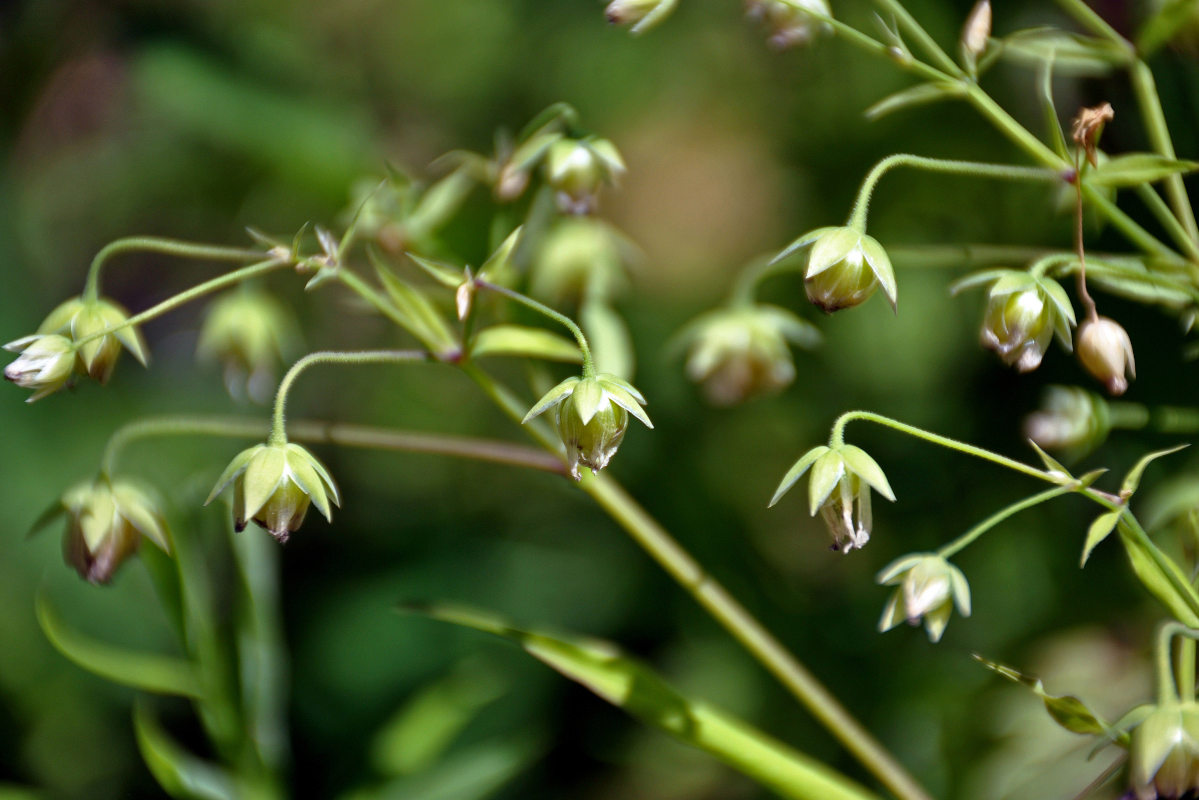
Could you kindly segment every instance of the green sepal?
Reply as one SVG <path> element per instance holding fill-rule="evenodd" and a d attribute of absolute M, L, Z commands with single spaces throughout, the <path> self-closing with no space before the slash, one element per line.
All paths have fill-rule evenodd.
<path fill-rule="evenodd" d="M 233 777 L 221 767 L 192 755 L 170 738 L 150 712 L 146 701 L 139 699 L 134 704 L 133 716 L 134 730 L 140 754 L 157 782 L 168 795 L 179 800 L 234 800 L 245 795 L 238 788 Z"/>
<path fill-rule="evenodd" d="M 312 503 L 327 520 L 331 521 L 331 510 L 329 500 L 324 488 L 324 483 L 314 468 L 306 452 L 294 450 L 290 447 L 286 447 L 284 452 L 287 468 L 290 472 L 290 477 L 295 483 L 310 499 Z"/>
<path fill-rule="evenodd" d="M 133 651 L 96 640 L 71 628 L 62 621 L 52 607 L 44 590 L 36 598 L 35 610 L 40 627 L 54 648 L 69 660 L 90 672 L 113 682 L 153 693 L 198 698 L 204 694 L 196 665 L 176 657 Z"/>
<path fill-rule="evenodd" d="M 582 353 L 574 342 L 544 329 L 511 324 L 501 324 L 482 329 L 473 338 L 468 350 L 473 358 L 492 356 L 512 356 L 536 358 L 560 362 L 577 363 L 582 362 Z"/>
<path fill-rule="evenodd" d="M 772 507 L 779 501 L 819 458 L 830 450 L 827 446 L 822 445 L 809 450 L 792 465 L 784 476 L 768 504 L 768 507 Z"/>
<path fill-rule="evenodd" d="M 1151 153 L 1131 153 L 1111 157 L 1085 173 L 1084 182 L 1094 186 L 1133 187 L 1162 180 L 1172 176 L 1192 172 L 1199 168 L 1199 162 L 1174 159 Z"/>
<path fill-rule="evenodd" d="M 31 539 L 53 522 L 67 513 L 69 507 L 61 500 L 56 500 L 53 504 L 46 508 L 32 524 L 26 534 L 26 539 Z"/>
<path fill-rule="evenodd" d="M 643 400 L 638 401 L 636 397 L 619 384 L 613 381 L 607 381 L 601 378 L 600 383 L 610 401 L 623 408 L 644 424 L 648 428 L 653 429 L 653 425 L 650 419 L 642 407 Z"/>
<path fill-rule="evenodd" d="M 1037 284 L 1051 302 L 1056 312 L 1054 316 L 1054 324 L 1055 334 L 1064 348 L 1068 351 L 1072 351 L 1072 343 L 1071 328 L 1077 324 L 1075 313 L 1068 296 L 1057 280 L 1039 275 L 1036 279 Z"/>
<path fill-rule="evenodd" d="M 1028 688 L 1041 698 L 1048 712 L 1055 722 L 1068 731 L 1078 734 L 1104 736 L 1126 744 L 1129 736 L 1119 732 L 1078 698 L 1070 695 L 1051 695 L 1045 689 L 1041 680 L 1025 675 L 1010 667 L 997 662 L 990 661 L 975 652 L 972 657 L 985 667 L 1012 681 Z"/>
<path fill-rule="evenodd" d="M 897 92 L 873 104 L 864 111 L 865 118 L 871 122 L 897 111 L 926 105 L 936 102 L 966 97 L 965 84 L 952 81 L 939 81 L 919 84 Z"/>
<path fill-rule="evenodd" d="M 809 482 L 809 500 L 810 514 L 814 516 L 818 509 L 822 506 L 838 483 L 845 474 L 845 463 L 839 451 L 830 449 L 814 462 Z"/>
<path fill-rule="evenodd" d="M 951 295 L 956 295 L 963 291 L 996 281 L 1013 271 L 1006 269 L 988 269 L 972 273 L 950 284 L 949 291 Z"/>
<path fill-rule="evenodd" d="M 532 419 L 536 417 L 565 400 L 574 391 L 576 385 L 582 380 L 577 376 L 570 376 L 551 389 L 530 409 L 522 420 L 522 424 L 526 424 Z"/>
<path fill-rule="evenodd" d="M 862 245 L 864 237 L 859 231 L 848 227 L 832 228 L 829 233 L 821 236 L 814 243 L 804 275 L 805 279 L 812 278 L 845 259 L 852 251 Z"/>
<path fill-rule="evenodd" d="M 892 264 L 885 250 L 877 240 L 867 235 L 862 235 L 860 245 L 862 251 L 866 259 L 892 307 L 893 312 L 897 312 L 897 283 Z"/>
<path fill-rule="evenodd" d="M 633 397 L 639 403 L 643 405 L 647 404 L 647 400 L 639 390 L 628 381 L 618 375 L 610 373 L 600 372 L 596 377 L 606 388 L 611 387 L 617 387 L 623 390 Z"/>
<path fill-rule="evenodd" d="M 244 450 L 237 454 L 221 474 L 204 503 L 205 506 L 209 504 L 236 478 L 245 470 L 249 462 L 260 449 L 267 445 L 258 444 Z"/>
<path fill-rule="evenodd" d="M 1037 281 L 1035 277 L 1026 272 L 1015 270 L 1004 270 L 989 290 L 989 297 L 998 297 L 1014 293 L 1027 291 L 1037 286 Z"/>
<path fill-rule="evenodd" d="M 585 379 L 577 384 L 572 394 L 573 408 L 583 425 L 587 425 L 593 418 L 609 401 L 606 394 L 597 379 Z"/>
<path fill-rule="evenodd" d="M 92 491 L 88 502 L 84 506 L 78 520 L 85 542 L 89 551 L 94 552 L 98 550 L 112 530 L 114 520 L 117 515 L 117 508 L 115 500 L 110 489 Z"/>
<path fill-rule="evenodd" d="M 563 138 L 564 134 L 560 131 L 545 131 L 536 134 L 521 143 L 514 151 L 508 161 L 510 167 L 517 170 L 524 170 L 529 169 L 539 161 L 553 144 Z"/>
<path fill-rule="evenodd" d="M 316 472 L 324 484 L 325 492 L 335 506 L 341 506 L 340 492 L 330 473 L 321 461 L 309 451 L 300 445 L 290 442 L 287 446 L 288 451 L 300 454 Z"/>
<path fill-rule="evenodd" d="M 244 516 L 246 520 L 253 519 L 281 485 L 284 479 L 286 467 L 286 451 L 284 447 L 273 445 L 267 445 L 257 452 L 247 465 L 242 481 L 244 496 Z"/>
<path fill-rule="evenodd" d="M 881 585 L 888 586 L 898 585 L 901 581 L 900 576 L 924 559 L 936 555 L 932 553 L 914 553 L 899 558 L 893 561 L 876 574 L 875 582 Z"/>
<path fill-rule="evenodd" d="M 624 172 L 627 168 L 616 147 L 610 140 L 598 137 L 590 136 L 580 141 L 596 158 L 601 161 L 610 173 L 617 174 Z"/>
<path fill-rule="evenodd" d="M 125 326 L 111 334 L 144 366 L 148 366 L 149 357 L 146 345 L 139 329 L 135 326 Z M 125 323 L 129 318 L 125 311 L 109 301 L 100 300 L 99 305 L 101 315 L 105 322 L 105 327 L 112 327 Z"/>
<path fill-rule="evenodd" d="M 1080 568 L 1085 565 L 1093 549 L 1110 535 L 1115 529 L 1120 517 L 1124 511 L 1123 507 L 1099 515 L 1089 526 L 1080 562 Z"/>
<path fill-rule="evenodd" d="M 113 483 L 112 490 L 119 512 L 137 531 L 150 540 L 166 553 L 171 554 L 170 535 L 163 519 L 150 509 L 160 508 L 161 504 L 141 487 L 133 485 L 125 480 Z"/>
<path fill-rule="evenodd" d="M 1151 462 L 1161 457 L 1175 453 L 1187 448 L 1190 444 L 1182 444 L 1174 447 L 1150 453 L 1140 459 L 1127 474 L 1121 486 L 1120 495 L 1126 499 L 1132 496 L 1137 490 L 1144 471 Z"/>
<path fill-rule="evenodd" d="M 796 239 L 771 259 L 769 263 L 773 265 L 783 260 L 799 249 L 813 242 L 825 234 L 836 229 L 835 226 L 828 226 L 813 230 L 803 235 Z"/>
<path fill-rule="evenodd" d="M 96 303 L 84 303 L 72 321 L 71 330 L 71 338 L 77 341 L 106 329 L 108 326 Z M 78 346 L 79 355 L 88 371 L 92 370 L 93 364 L 108 336 L 101 336 Z"/>
<path fill-rule="evenodd" d="M 894 502 L 895 497 L 884 473 L 876 461 L 863 450 L 853 445 L 843 445 L 839 450 L 847 468 L 850 472 L 854 473 L 887 499 Z"/>

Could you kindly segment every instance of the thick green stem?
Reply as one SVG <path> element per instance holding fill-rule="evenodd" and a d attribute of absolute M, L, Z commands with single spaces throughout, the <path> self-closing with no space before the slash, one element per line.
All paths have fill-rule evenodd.
<path fill-rule="evenodd" d="M 1181 700 L 1187 702 L 1195 701 L 1196 681 L 1196 640 L 1188 636 L 1179 641 L 1179 650 L 1175 674 L 1176 682 Z"/>
<path fill-rule="evenodd" d="M 152 252 L 184 258 L 217 261 L 248 261 L 263 258 L 264 252 L 260 250 L 214 246 L 187 242 L 157 237 L 127 237 L 115 241 L 102 248 L 93 259 L 86 278 L 83 296 L 85 300 L 94 301 L 99 297 L 99 279 L 102 266 L 113 256 L 129 252 Z"/>
<path fill-rule="evenodd" d="M 287 396 L 294 382 L 305 369 L 317 364 L 342 364 L 357 365 L 391 363 L 410 363 L 427 361 L 431 357 L 424 351 L 375 350 L 347 352 L 321 351 L 311 353 L 297 361 L 288 371 L 280 383 L 275 398 L 272 427 L 268 439 L 268 444 L 281 445 L 287 442 L 285 419 L 285 409 Z"/>
<path fill-rule="evenodd" d="M 907 154 L 895 154 L 880 161 L 868 174 L 861 187 L 847 225 L 864 233 L 869 204 L 875 186 L 884 174 L 893 168 L 901 166 L 959 175 L 1022 181 L 1052 182 L 1063 179 L 1061 172 L 1050 168 L 1027 167 L 931 158 Z"/>
<path fill-rule="evenodd" d="M 1082 26 L 1088 29 L 1094 34 L 1110 41 L 1125 50 L 1129 57 L 1133 57 L 1133 46 L 1099 15 L 1082 0 L 1057 0 L 1059 6 Z"/>
<path fill-rule="evenodd" d="M 594 362 L 588 343 L 581 329 L 575 322 L 565 315 L 517 291 L 480 279 L 475 279 L 474 283 L 476 287 L 492 291 L 517 302 L 557 322 L 567 328 L 575 338 L 580 348 L 583 357 L 582 370 L 583 378 L 594 378 L 596 374 Z"/>
<path fill-rule="evenodd" d="M 1138 59 L 1131 65 L 1130 76 L 1143 121 L 1152 146 L 1161 155 L 1174 160 L 1176 155 L 1152 72 L 1145 62 Z M 1190 242 L 1192 251 L 1199 241 L 1199 228 L 1181 174 L 1176 173 L 1169 176 L 1165 182 L 1167 195 L 1175 215 L 1186 231 L 1186 239 Z M 1195 258 L 1194 252 L 1189 252 L 1190 257 Z"/>
<path fill-rule="evenodd" d="M 1195 642 L 1199 637 L 1199 632 L 1179 622 L 1166 622 L 1159 628 L 1155 658 L 1158 686 L 1158 704 L 1193 700 L 1195 689 Z M 1172 642 L 1175 637 L 1180 637 L 1177 672 L 1171 669 Z"/>
<path fill-rule="evenodd" d="M 1137 194 L 1146 205 L 1154 216 L 1171 237 L 1176 245 L 1192 260 L 1199 261 L 1199 244 L 1191 237 L 1167 204 L 1152 185 L 1143 182 L 1136 187 Z"/>
<path fill-rule="evenodd" d="M 76 349 L 87 343 L 125 328 L 138 325 L 162 315 L 198 298 L 229 286 L 289 265 L 285 260 L 272 259 L 242 268 L 197 285 L 130 317 L 123 322 L 72 342 Z"/>
<path fill-rule="evenodd" d="M 1061 495 L 1073 492 L 1075 488 L 1068 486 L 1058 486 L 1012 504 L 997 512 L 969 530 L 958 538 L 938 549 L 937 554 L 947 559 L 959 552 L 972 543 L 989 530 L 1015 514 Z"/>

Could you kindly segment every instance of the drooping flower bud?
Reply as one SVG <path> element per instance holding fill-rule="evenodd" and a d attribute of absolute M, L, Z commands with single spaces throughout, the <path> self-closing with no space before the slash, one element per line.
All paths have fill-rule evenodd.
<path fill-rule="evenodd" d="M 546 180 L 550 186 L 556 190 L 558 203 L 563 212 L 577 215 L 590 213 L 595 208 L 598 192 L 602 185 L 614 183 L 625 170 L 625 165 L 618 151 L 610 141 L 595 136 L 579 139 L 561 138 L 550 145 L 545 157 Z"/>
<path fill-rule="evenodd" d="M 676 5 L 678 0 L 611 0 L 604 11 L 608 22 L 615 25 L 628 26 L 634 35 L 643 33 L 666 18 Z"/>
<path fill-rule="evenodd" d="M 289 310 L 267 293 L 255 290 L 243 290 L 222 296 L 211 304 L 201 329 L 197 345 L 197 358 L 209 362 L 219 361 L 223 364 L 226 388 L 234 398 L 248 396 L 255 402 L 264 403 L 270 400 L 275 382 L 276 371 L 286 353 L 294 349 L 298 334 L 298 325 Z"/>
<path fill-rule="evenodd" d="M 1124 328 L 1110 318 L 1087 319 L 1079 328 L 1078 356 L 1082 364 L 1090 373 L 1104 384 L 1111 395 L 1121 395 L 1128 389 L 1128 379 L 1135 378 L 1135 362 L 1130 339 Z"/>
<path fill-rule="evenodd" d="M 1069 351 L 1072 345 L 1070 329 L 1075 323 L 1074 311 L 1064 290 L 1054 279 L 1013 270 L 1002 270 L 990 274 L 997 277 L 989 291 L 980 338 L 984 346 L 997 352 L 1005 363 L 1021 372 L 1031 371 L 1038 367 L 1050 342 L 1056 334 L 1063 347 Z"/>
<path fill-rule="evenodd" d="M 787 310 L 769 305 L 758 304 L 721 309 L 704 314 L 686 327 L 679 338 L 689 346 L 686 368 L 689 379 L 701 383 L 709 401 L 716 406 L 736 405 L 755 395 L 779 391 L 794 379 L 795 369 L 787 343 L 807 348 L 814 348 L 820 341 L 820 331 Z"/>
<path fill-rule="evenodd" d="M 294 443 L 282 444 L 260 444 L 245 450 L 237 455 L 218 479 L 208 499 L 206 505 L 232 483 L 234 492 L 233 510 L 236 530 L 242 531 L 250 520 L 267 530 L 281 543 L 286 542 L 292 532 L 300 527 L 310 504 L 314 504 L 325 518 L 331 521 L 331 505 L 340 505 L 340 494 L 325 466 L 306 449 Z"/>
<path fill-rule="evenodd" d="M 62 388 L 71 377 L 76 358 L 71 341 L 63 336 L 55 334 L 44 334 L 24 337 L 4 345 L 4 349 L 22 354 L 4 369 L 4 378 L 23 388 L 36 390 L 25 402 L 33 402 Z"/>
<path fill-rule="evenodd" d="M 122 307 L 106 299 L 85 300 L 81 297 L 66 301 L 49 314 L 38 329 L 38 333 L 63 335 L 78 343 L 100 332 L 125 323 L 129 315 Z M 147 363 L 147 352 L 145 343 L 136 327 L 128 326 L 79 345 L 77 352 L 80 370 L 99 382 L 104 384 L 111 376 L 123 345 L 144 367 Z"/>
<path fill-rule="evenodd" d="M 1129 746 L 1129 777 L 1132 791 L 1138 800 L 1179 800 L 1185 797 L 1192 797 L 1199 789 L 1199 707 L 1193 702 L 1181 703 L 1175 702 L 1164 703 L 1152 709 L 1141 723 L 1132 730 Z"/>
<path fill-rule="evenodd" d="M 812 244 L 804 274 L 808 299 L 827 313 L 858 305 L 869 298 L 880 284 L 894 311 L 897 303 L 897 287 L 892 265 L 885 251 L 877 240 L 851 227 L 843 226 L 816 229 L 794 241 L 776 257 L 775 261 L 781 260 L 802 247 Z"/>
<path fill-rule="evenodd" d="M 805 45 L 829 27 L 812 13 L 831 18 L 832 13 L 826 0 L 746 0 L 747 14 L 750 18 L 764 22 L 770 34 L 769 41 L 772 46 L 779 49 Z"/>
<path fill-rule="evenodd" d="M 937 554 L 921 553 L 907 556 L 895 561 L 880 572 L 876 579 L 879 584 L 898 587 L 890 598 L 879 622 L 879 632 L 886 632 L 904 621 L 913 626 L 923 622 L 930 641 L 935 643 L 941 638 L 954 607 L 965 617 L 971 614 L 970 593 L 968 583 L 959 569 Z"/>
<path fill-rule="evenodd" d="M 960 47 L 963 60 L 966 64 L 970 73 L 975 74 L 977 70 L 977 60 L 986 50 L 991 31 L 992 19 L 992 12 L 990 0 L 978 0 L 969 15 L 963 27 L 960 39 Z"/>
<path fill-rule="evenodd" d="M 864 546 L 869 540 L 872 528 L 871 487 L 892 502 L 895 498 L 885 475 L 873 458 L 856 446 L 841 444 L 834 447 L 819 446 L 805 453 L 787 472 L 770 502 L 771 507 L 811 468 L 812 472 L 809 482 L 809 508 L 813 517 L 819 510 L 834 541 L 831 549 L 846 553 Z"/>
<path fill-rule="evenodd" d="M 82 482 L 68 490 L 61 499 L 62 508 L 70 515 L 63 542 L 64 559 L 85 579 L 94 584 L 107 584 L 121 564 L 137 551 L 143 536 L 149 539 L 165 552 L 170 552 L 169 533 L 158 503 L 149 489 L 129 480 L 113 480 L 102 477 Z"/>
<path fill-rule="evenodd" d="M 1105 440 L 1110 430 L 1109 407 L 1102 397 L 1077 387 L 1049 386 L 1041 409 L 1029 415 L 1024 422 L 1025 435 L 1041 447 L 1048 450 L 1066 450 L 1079 457 L 1092 450 Z"/>
<path fill-rule="evenodd" d="M 555 304 L 577 301 L 586 294 L 610 297 L 622 288 L 626 282 L 625 269 L 626 251 L 625 239 L 611 225 L 593 216 L 562 218 L 546 232 L 535 253 L 530 267 L 529 290 L 532 295 Z"/>
<path fill-rule="evenodd" d="M 606 467 L 622 440 L 631 414 L 649 428 L 654 427 L 642 407 L 646 401 L 637 389 L 619 377 L 605 373 L 592 377 L 570 377 L 545 394 L 524 417 L 525 422 L 551 409 L 555 410 L 555 426 L 563 442 L 570 474 L 577 480 L 581 478 L 579 465 L 598 471 Z"/>

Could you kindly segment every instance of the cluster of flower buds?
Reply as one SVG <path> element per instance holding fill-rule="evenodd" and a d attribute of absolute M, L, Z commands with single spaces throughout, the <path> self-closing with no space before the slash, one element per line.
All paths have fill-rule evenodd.
<path fill-rule="evenodd" d="M 769 40 L 771 45 L 779 49 L 805 45 L 829 26 L 819 18 L 833 16 L 826 0 L 746 0 L 747 15 L 752 19 L 762 21 L 770 32 Z"/>
<path fill-rule="evenodd" d="M 797 239 L 775 257 L 775 262 L 784 259 L 800 248 L 812 245 L 804 272 L 805 286 L 809 300 L 827 313 L 855 306 L 867 300 L 880 285 L 894 311 L 897 306 L 897 286 L 893 268 L 888 255 L 876 239 L 851 226 L 818 228 Z"/>
<path fill-rule="evenodd" d="M 63 541 L 64 558 L 83 578 L 94 584 L 108 584 L 120 565 L 137 550 L 143 537 L 148 538 L 165 552 L 170 552 L 169 533 L 158 502 L 149 489 L 126 479 L 114 480 L 102 476 L 94 480 L 83 481 L 65 492 L 59 503 L 42 522 L 64 513 L 68 515 L 68 522 Z"/>
<path fill-rule="evenodd" d="M 340 505 L 340 494 L 328 471 L 321 462 L 306 449 L 294 443 L 265 443 L 248 448 L 237 455 L 218 479 L 205 504 L 209 503 L 228 486 L 233 485 L 233 510 L 236 530 L 242 531 L 250 520 L 267 530 L 282 544 L 302 523 L 311 503 L 331 521 L 331 505 Z"/>
<path fill-rule="evenodd" d="M 76 370 L 104 384 L 111 376 L 122 346 L 129 350 L 144 366 L 147 361 L 146 347 L 138 330 L 130 325 L 102 335 L 98 334 L 124 324 L 129 318 L 127 312 L 116 304 L 103 298 L 87 299 L 80 297 L 66 301 L 51 312 L 40 325 L 36 334 L 6 344 L 5 349 L 22 354 L 5 369 L 5 378 L 24 388 L 33 389 L 36 393 L 29 398 L 30 403 L 65 386 Z"/>
<path fill-rule="evenodd" d="M 1078 330 L 1078 356 L 1084 367 L 1105 386 L 1110 394 L 1119 396 L 1127 390 L 1128 380 L 1135 377 L 1135 363 L 1130 339 L 1124 328 L 1106 316 L 1085 320 Z"/>
<path fill-rule="evenodd" d="M 1098 395 L 1077 387 L 1049 386 L 1041 408 L 1027 417 L 1024 426 L 1025 435 L 1043 449 L 1068 451 L 1075 457 L 1081 457 L 1103 442 L 1110 431 L 1110 417 L 1108 403 Z"/>
<path fill-rule="evenodd" d="M 212 302 L 201 329 L 197 345 L 197 357 L 203 361 L 223 363 L 226 388 L 234 398 L 247 396 L 256 403 L 268 402 L 274 388 L 276 370 L 287 352 L 293 349 L 298 337 L 298 325 L 289 310 L 267 293 L 246 288 L 226 295 Z"/>
<path fill-rule="evenodd" d="M 635 387 L 617 376 L 602 373 L 594 377 L 571 376 L 547 392 L 530 410 L 522 422 L 526 422 L 551 409 L 555 411 L 555 426 L 564 444 L 569 472 L 576 481 L 581 479 L 580 464 L 598 472 L 606 467 L 622 440 L 627 429 L 629 413 L 652 430 L 653 426 L 643 407 L 646 399 Z"/>
<path fill-rule="evenodd" d="M 821 339 L 818 329 L 783 308 L 761 304 L 723 308 L 703 315 L 688 325 L 680 334 L 680 341 L 689 347 L 685 370 L 691 380 L 701 383 L 708 401 L 718 406 L 732 406 L 757 395 L 777 391 L 790 384 L 796 375 L 788 343 L 807 348 L 814 348 Z"/>
<path fill-rule="evenodd" d="M 1127 716 L 1142 719 L 1131 732 L 1129 747 L 1129 777 L 1133 796 L 1138 800 L 1178 800 L 1195 796 L 1199 791 L 1199 705 L 1193 702 L 1180 703 L 1175 699 L 1156 706 L 1145 706 L 1135 710 Z"/>
<path fill-rule="evenodd" d="M 839 444 L 834 446 L 819 446 L 805 453 L 787 472 L 769 504 L 773 506 L 810 468 L 809 493 L 810 512 L 813 516 L 819 511 L 833 539 L 832 549 L 846 553 L 864 546 L 869 540 L 872 527 L 871 488 L 893 502 L 895 498 L 884 473 L 872 457 L 856 446 Z"/>
<path fill-rule="evenodd" d="M 591 213 L 595 209 L 599 190 L 604 184 L 613 184 L 624 172 L 626 168 L 618 151 L 609 140 L 592 136 L 580 138 L 560 138 L 548 147 L 545 156 L 546 182 L 555 190 L 559 207 L 563 212 L 578 215 Z"/>
<path fill-rule="evenodd" d="M 936 642 L 940 640 L 955 606 L 964 618 L 971 614 L 971 603 L 968 583 L 959 569 L 937 554 L 921 553 L 906 556 L 895 561 L 878 573 L 877 582 L 883 585 L 897 587 L 888 602 L 879 622 L 879 632 L 885 632 L 904 622 L 914 626 L 923 622 L 930 641 Z"/>

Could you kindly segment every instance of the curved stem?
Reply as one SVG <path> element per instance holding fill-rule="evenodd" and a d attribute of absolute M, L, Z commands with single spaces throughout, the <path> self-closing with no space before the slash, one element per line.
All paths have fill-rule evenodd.
<path fill-rule="evenodd" d="M 947 559 L 959 552 L 992 528 L 1019 512 L 1054 498 L 1074 491 L 1074 487 L 1066 486 L 1058 486 L 1012 504 L 997 512 L 969 530 L 961 536 L 937 550 L 937 554 Z"/>
<path fill-rule="evenodd" d="M 590 348 L 581 329 L 575 322 L 565 315 L 523 294 L 505 287 L 477 278 L 473 281 L 476 287 L 492 291 L 517 302 L 557 322 L 567 328 L 575 338 L 580 348 L 583 357 L 582 370 L 584 378 L 595 378 L 596 370 Z"/>
<path fill-rule="evenodd" d="M 126 237 L 110 243 L 100 250 L 92 260 L 86 279 L 83 295 L 85 300 L 96 300 L 99 295 L 99 280 L 101 269 L 110 258 L 116 255 L 129 252 L 153 252 L 185 258 L 224 261 L 246 261 L 263 258 L 264 252 L 260 250 L 224 247 L 193 243 L 158 237 Z"/>
<path fill-rule="evenodd" d="M 1059 171 L 1043 167 L 1027 167 L 931 158 L 907 154 L 895 154 L 880 161 L 868 174 L 861 187 L 847 225 L 864 233 L 870 198 L 877 183 L 886 172 L 893 168 L 901 166 L 918 168 L 934 172 L 941 172 L 960 175 L 1023 181 L 1055 181 L 1063 178 Z"/>
<path fill-rule="evenodd" d="M 1191 636 L 1185 636 L 1179 643 L 1179 650 L 1175 674 L 1176 682 L 1180 697 L 1185 702 L 1191 702 L 1195 700 L 1196 683 L 1196 640 Z"/>
<path fill-rule="evenodd" d="M 856 420 L 868 421 L 888 427 L 932 443 L 1006 467 L 1015 471 L 1041 480 L 1056 483 L 1060 482 L 1058 476 L 988 450 L 924 430 L 872 412 L 862 411 L 852 411 L 841 415 L 835 422 L 830 437 L 830 446 L 838 446 L 844 443 L 844 429 L 849 422 Z"/>
<path fill-rule="evenodd" d="M 1087 288 L 1083 221 L 1084 215 L 1082 182 L 1083 166 L 1081 161 L 1083 157 L 1080 151 L 1078 156 L 1079 161 L 1075 174 L 1075 193 L 1076 197 L 1075 218 L 1075 251 L 1078 261 L 1077 286 L 1077 292 L 1086 312 L 1087 319 L 1092 322 L 1099 320 L 1096 305 Z"/>
<path fill-rule="evenodd" d="M 1175 683 L 1172 665 L 1172 642 L 1175 636 L 1183 635 L 1192 638 L 1198 634 L 1179 622 L 1168 622 L 1159 627 L 1155 657 L 1155 663 L 1157 680 L 1158 704 L 1163 705 L 1180 702 L 1179 688 Z"/>
<path fill-rule="evenodd" d="M 407 363 L 428 361 L 430 357 L 426 351 L 375 350 L 350 352 L 319 351 L 311 353 L 294 363 L 280 383 L 275 397 L 272 427 L 266 443 L 273 445 L 281 445 L 287 442 L 285 419 L 286 398 L 294 382 L 305 369 L 316 364 L 352 364 Z"/>
<path fill-rule="evenodd" d="M 74 341 L 73 345 L 76 349 L 82 345 L 128 327 L 134 326 L 158 317 L 202 296 L 290 264 L 287 260 L 272 259 L 239 269 L 197 285 L 130 317 L 123 322 Z"/>

